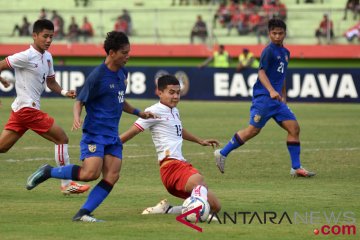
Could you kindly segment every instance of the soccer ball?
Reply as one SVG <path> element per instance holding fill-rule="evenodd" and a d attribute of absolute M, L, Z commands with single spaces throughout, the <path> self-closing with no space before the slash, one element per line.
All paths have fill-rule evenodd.
<path fill-rule="evenodd" d="M 190 214 L 185 217 L 186 220 L 190 222 L 195 222 L 199 221 L 202 222 L 206 221 L 210 213 L 210 207 L 209 203 L 202 198 L 200 197 L 196 197 L 190 196 L 190 197 L 186 199 L 183 203 L 182 208 L 182 214 L 183 214 L 194 209 L 199 206 L 203 206 L 202 207 L 199 212 L 199 219 L 197 219 L 196 212 Z"/>

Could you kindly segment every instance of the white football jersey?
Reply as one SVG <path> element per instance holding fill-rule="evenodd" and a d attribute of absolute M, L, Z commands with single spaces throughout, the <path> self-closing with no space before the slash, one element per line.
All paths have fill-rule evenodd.
<path fill-rule="evenodd" d="M 43 54 L 38 51 L 31 45 L 30 48 L 26 50 L 7 57 L 6 60 L 7 63 L 10 68 L 14 69 L 15 73 L 15 85 L 17 97 L 14 101 L 11 106 L 14 112 L 15 112 L 25 107 L 40 109 L 40 97 L 46 87 L 46 78 L 55 76 L 54 72 L 52 55 L 46 50 Z"/>
<path fill-rule="evenodd" d="M 152 137 L 158 156 L 158 162 L 166 158 L 172 158 L 184 161 L 186 161 L 182 154 L 182 144 L 183 140 L 182 135 L 182 126 L 178 109 L 176 108 L 171 108 L 159 102 L 146 109 L 145 111 L 149 111 L 157 115 L 160 118 L 154 119 L 144 119 L 140 118 L 135 121 L 134 125 L 143 132 L 146 128 L 150 130 Z"/>

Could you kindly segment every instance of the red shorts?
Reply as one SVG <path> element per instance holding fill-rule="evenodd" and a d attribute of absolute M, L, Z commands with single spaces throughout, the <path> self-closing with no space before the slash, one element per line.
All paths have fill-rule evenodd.
<path fill-rule="evenodd" d="M 23 108 L 16 112 L 12 111 L 8 121 L 4 128 L 7 130 L 11 130 L 16 132 L 22 135 L 29 129 L 30 129 L 39 134 L 49 131 L 55 120 L 47 114 L 39 110 L 31 108 Z"/>
<path fill-rule="evenodd" d="M 168 192 L 174 196 L 185 199 L 189 197 L 192 194 L 185 192 L 185 187 L 188 180 L 192 175 L 199 173 L 199 171 L 190 164 L 190 163 L 178 160 L 172 160 L 172 161 L 160 167 L 160 173 L 162 181 L 164 185 Z"/>

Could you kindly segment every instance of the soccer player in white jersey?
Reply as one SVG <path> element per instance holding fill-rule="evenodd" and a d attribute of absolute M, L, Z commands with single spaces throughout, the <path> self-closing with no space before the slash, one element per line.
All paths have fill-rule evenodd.
<path fill-rule="evenodd" d="M 169 193 L 177 197 L 184 199 L 190 196 L 200 196 L 209 202 L 212 212 L 216 212 L 220 211 L 221 205 L 214 193 L 207 188 L 204 178 L 195 167 L 186 161 L 182 154 L 182 145 L 183 139 L 197 143 L 203 146 L 219 146 L 219 141 L 212 139 L 201 139 L 193 135 L 182 127 L 179 111 L 176 107 L 180 100 L 180 85 L 178 80 L 172 75 L 164 75 L 157 80 L 157 91 L 160 101 L 145 110 L 153 113 L 158 117 L 154 119 L 143 119 L 139 118 L 127 131 L 120 135 L 121 141 L 124 143 L 146 129 L 150 130 L 155 147 L 157 152 L 162 182 Z M 181 214 L 181 206 L 170 206 L 167 200 L 163 200 L 154 207 L 151 207 L 144 210 L 143 214 L 170 213 Z"/>
<path fill-rule="evenodd" d="M 17 142 L 29 128 L 41 136 L 50 141 L 55 143 L 55 159 L 58 166 L 64 166 L 69 164 L 68 143 L 68 137 L 62 128 L 56 124 L 53 118 L 46 113 L 40 110 L 40 97 L 46 86 L 54 92 L 70 98 L 76 98 L 76 92 L 73 90 L 66 91 L 56 82 L 52 56 L 47 50 L 50 46 L 52 42 L 54 33 L 54 26 L 51 21 L 44 19 L 35 21 L 33 28 L 33 44 L 26 50 L 7 57 L 5 60 L 0 61 L 0 72 L 5 69 L 13 69 L 15 72 L 15 85 L 17 96 L 11 106 L 12 110 L 10 117 L 0 136 L 0 153 L 5 153 Z M 86 192 L 90 187 L 89 185 L 84 185 L 68 180 L 61 180 L 61 191 L 65 194 L 74 194 Z M 9 82 L 0 77 L 0 81 L 5 87 L 9 87 Z"/>

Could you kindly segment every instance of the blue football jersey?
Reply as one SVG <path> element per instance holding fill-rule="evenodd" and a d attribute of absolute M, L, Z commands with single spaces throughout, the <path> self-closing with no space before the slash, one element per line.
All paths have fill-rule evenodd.
<path fill-rule="evenodd" d="M 102 64 L 97 67 L 91 72 L 86 80 L 84 85 L 77 98 L 78 101 L 84 103 L 86 111 L 86 115 L 83 126 L 83 133 L 113 137 L 118 138 L 118 128 L 123 109 L 124 98 L 126 89 L 125 81 L 127 78 L 128 73 L 126 69 L 122 68 L 115 72 L 111 71 L 105 64 Z"/>
<path fill-rule="evenodd" d="M 270 43 L 263 51 L 261 55 L 259 68 L 264 70 L 271 84 L 276 91 L 280 94 L 282 93 L 282 89 L 287 71 L 288 63 L 290 57 L 290 53 L 285 47 Z M 268 91 L 262 84 L 258 78 L 256 82 L 253 87 L 253 96 L 264 95 L 269 95 Z"/>

